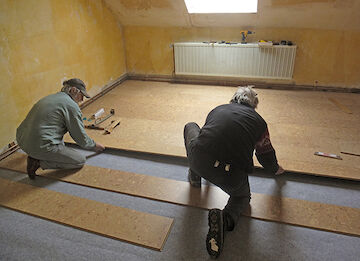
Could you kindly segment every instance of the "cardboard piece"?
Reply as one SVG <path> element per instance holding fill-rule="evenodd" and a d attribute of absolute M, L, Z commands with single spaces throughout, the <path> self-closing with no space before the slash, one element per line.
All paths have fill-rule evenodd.
<path fill-rule="evenodd" d="M 204 186 L 200 189 L 194 188 L 187 182 L 180 181 L 121 171 L 96 167 L 85 165 L 82 169 L 70 171 L 62 170 L 56 170 L 38 171 L 39 175 L 49 178 L 100 189 L 166 202 L 182 205 L 196 207 L 205 209 L 218 208 L 222 209 L 227 203 L 228 195 L 216 186 Z M 360 236 L 360 209 L 295 199 L 265 195 L 252 192 L 251 207 L 248 212 L 244 214 L 250 217 L 265 220 L 278 222 L 339 233 Z M 0 162 L 0 168 L 3 168 L 26 173 L 26 154 L 16 153 Z"/>
<path fill-rule="evenodd" d="M 173 223 L 173 219 L 115 206 L 49 190 L 0 178 L 0 205 L 7 208 L 27 214 L 97 234 L 153 249 L 160 251 L 163 247 Z"/>

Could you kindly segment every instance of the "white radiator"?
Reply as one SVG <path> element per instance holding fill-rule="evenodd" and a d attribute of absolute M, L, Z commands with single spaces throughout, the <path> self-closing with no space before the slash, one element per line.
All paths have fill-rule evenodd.
<path fill-rule="evenodd" d="M 284 46 L 280 45 L 261 47 L 256 43 L 240 44 L 197 43 L 174 43 L 175 69 L 175 74 L 180 75 L 194 75 L 219 76 L 257 78 L 288 79 L 292 78 L 295 60 L 296 46 Z"/>

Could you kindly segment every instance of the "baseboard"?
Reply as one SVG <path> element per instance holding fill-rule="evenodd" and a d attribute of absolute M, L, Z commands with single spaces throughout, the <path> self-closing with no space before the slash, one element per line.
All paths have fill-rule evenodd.
<path fill-rule="evenodd" d="M 123 82 L 127 80 L 128 80 L 129 77 L 127 73 L 124 74 L 118 78 L 110 82 L 103 87 L 102 88 L 100 92 L 91 98 L 87 100 L 79 105 L 81 109 L 87 106 L 96 100 L 101 97 L 105 94 L 119 85 Z"/>
<path fill-rule="evenodd" d="M 217 85 L 218 86 L 230 86 L 232 87 L 248 85 L 255 85 L 256 88 L 263 89 L 297 90 L 326 91 L 332 92 L 355 93 L 360 93 L 360 88 L 347 88 L 343 87 L 321 86 L 301 85 L 297 85 L 291 81 L 282 81 L 269 83 L 267 80 L 258 80 L 227 77 L 196 76 L 186 76 L 158 75 L 138 74 L 128 73 L 128 80 L 156 81 L 165 82 L 185 84 Z"/>
<path fill-rule="evenodd" d="M 19 145 L 15 142 L 17 141 L 14 141 L 10 143 L 4 147 L 0 149 L 0 161 L 7 157 L 19 149 Z"/>

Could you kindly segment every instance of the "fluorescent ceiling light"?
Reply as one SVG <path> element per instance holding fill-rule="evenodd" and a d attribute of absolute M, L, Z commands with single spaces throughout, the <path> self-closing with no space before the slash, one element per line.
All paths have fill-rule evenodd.
<path fill-rule="evenodd" d="M 257 13 L 257 4 L 258 0 L 184 0 L 189 13 Z"/>

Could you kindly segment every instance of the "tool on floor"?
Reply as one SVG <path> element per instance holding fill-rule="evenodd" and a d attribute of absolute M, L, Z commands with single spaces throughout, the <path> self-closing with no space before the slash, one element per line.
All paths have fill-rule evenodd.
<path fill-rule="evenodd" d="M 360 158 L 360 154 L 353 153 L 341 151 L 342 154 L 345 154 L 355 156 L 359 156 Z"/>
<path fill-rule="evenodd" d="M 100 127 L 99 128 L 99 124 L 100 124 L 108 119 L 115 114 L 115 113 L 114 109 L 111 109 L 109 114 L 102 118 L 100 118 L 96 119 L 94 123 L 89 125 L 85 125 L 85 127 L 91 129 L 103 130 L 106 128 Z"/>
<path fill-rule="evenodd" d="M 337 159 L 342 160 L 342 159 L 339 155 L 327 153 L 321 152 L 315 152 L 314 155 L 326 157 Z"/>
<path fill-rule="evenodd" d="M 110 125 L 105 128 L 105 133 L 103 134 L 110 134 L 113 130 L 113 129 L 119 125 L 120 125 L 120 121 L 118 118 L 117 120 L 113 120 Z"/>
<path fill-rule="evenodd" d="M 99 130 L 103 130 L 106 128 L 102 127 L 96 126 L 93 124 L 89 125 L 85 125 L 85 128 Z"/>
<path fill-rule="evenodd" d="M 245 44 L 248 42 L 246 40 L 248 35 L 251 34 L 255 34 L 255 32 L 253 31 L 246 30 L 244 31 L 240 31 L 240 33 L 242 36 L 242 42 L 240 43 Z"/>
<path fill-rule="evenodd" d="M 83 117 L 83 121 L 92 121 L 92 118 L 90 117 L 91 118 Z"/>
<path fill-rule="evenodd" d="M 91 118 L 96 119 L 97 119 L 105 112 L 103 108 L 99 109 L 96 113 L 93 114 Z"/>
<path fill-rule="evenodd" d="M 344 112 L 350 114 L 352 114 L 352 111 L 351 111 L 345 106 L 333 98 L 327 98 L 333 103 Z"/>
<path fill-rule="evenodd" d="M 109 114 L 102 118 L 97 119 L 94 124 L 97 125 L 98 125 L 106 120 L 115 114 L 115 113 L 114 109 L 111 109 Z"/>

